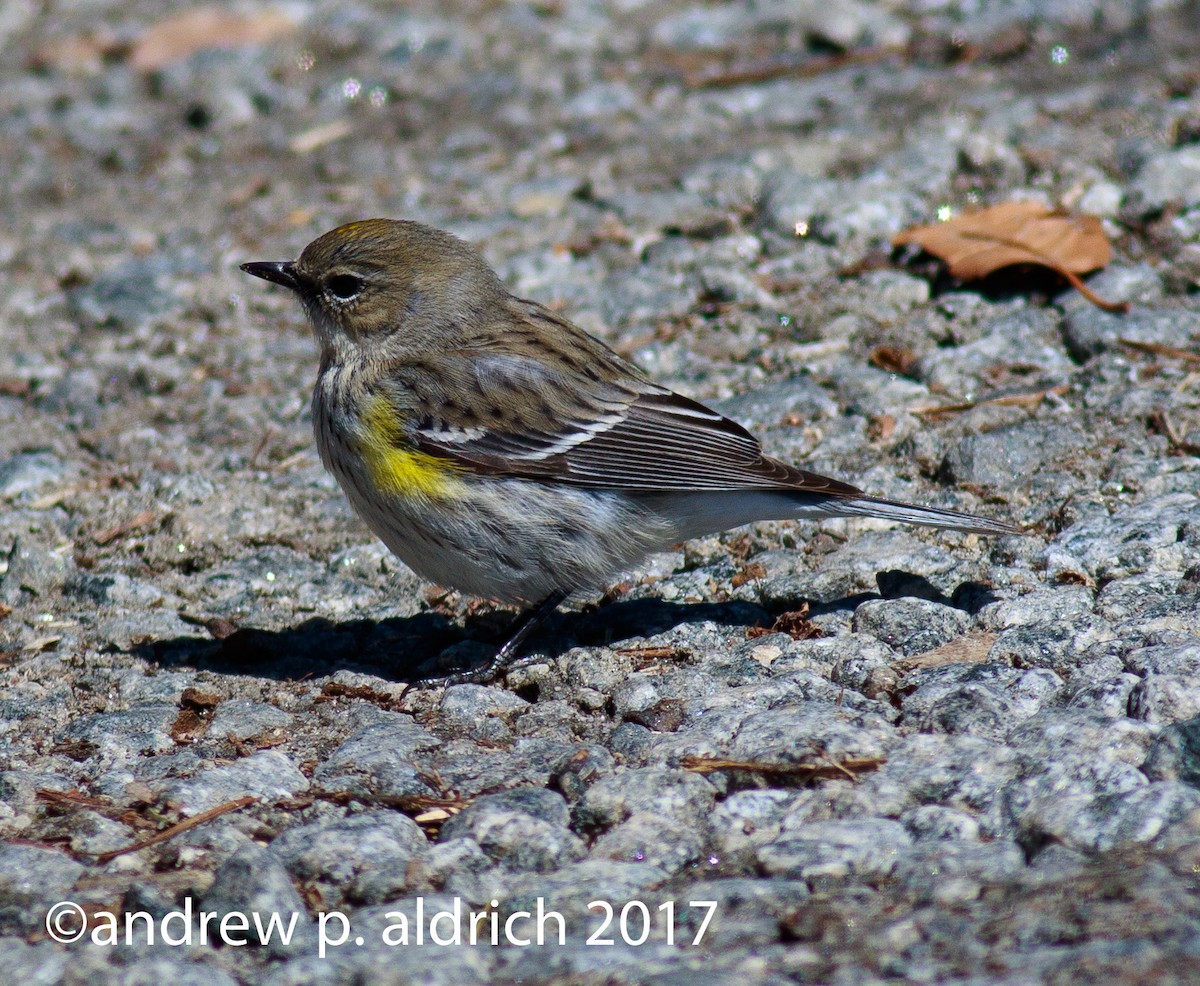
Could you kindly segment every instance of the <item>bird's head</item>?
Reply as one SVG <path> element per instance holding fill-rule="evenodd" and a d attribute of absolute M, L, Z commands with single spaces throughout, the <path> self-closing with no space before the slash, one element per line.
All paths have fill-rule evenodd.
<path fill-rule="evenodd" d="M 498 278 L 471 246 L 451 234 L 411 221 L 368 219 L 340 226 L 313 240 L 295 261 L 250 262 L 240 265 L 243 271 L 292 289 L 301 300 L 324 353 L 334 355 L 349 347 L 397 346 L 412 351 L 453 344 L 464 329 L 508 295 Z"/>

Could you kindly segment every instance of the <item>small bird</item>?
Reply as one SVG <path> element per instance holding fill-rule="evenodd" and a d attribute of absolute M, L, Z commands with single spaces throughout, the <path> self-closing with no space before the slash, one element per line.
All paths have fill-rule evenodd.
<path fill-rule="evenodd" d="M 960 512 L 887 500 L 764 455 L 757 439 L 731 419 L 652 381 L 644 372 L 566 319 L 535 302 L 513 297 L 472 246 L 448 233 L 413 221 L 370 219 L 339 226 L 310 243 L 295 261 L 244 263 L 243 271 L 291 289 L 300 299 L 320 347 L 320 364 L 310 410 L 320 456 L 364 521 L 386 546 L 423 578 L 464 593 L 531 607 L 487 668 L 449 677 L 448 681 L 489 680 L 513 658 L 530 633 L 574 592 L 598 588 L 647 555 L 695 537 L 762 520 L 871 517 L 990 535 L 1017 533 L 1009 524 Z"/>

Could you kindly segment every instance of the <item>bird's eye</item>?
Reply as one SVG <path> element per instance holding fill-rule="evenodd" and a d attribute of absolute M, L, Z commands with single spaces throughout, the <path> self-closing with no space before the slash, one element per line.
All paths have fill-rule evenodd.
<path fill-rule="evenodd" d="M 326 289 L 331 296 L 338 301 L 347 302 L 353 300 L 361 291 L 364 286 L 363 278 L 350 274 L 338 274 L 330 277 L 325 284 Z"/>

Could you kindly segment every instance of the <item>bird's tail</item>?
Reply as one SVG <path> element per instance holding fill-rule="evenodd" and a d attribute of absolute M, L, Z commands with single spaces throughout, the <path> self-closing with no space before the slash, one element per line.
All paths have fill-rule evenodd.
<path fill-rule="evenodd" d="M 1021 533 L 1017 528 L 1005 522 L 949 509 L 921 506 L 868 495 L 850 487 L 836 495 L 820 492 L 798 491 L 741 491 L 676 494 L 654 501 L 657 508 L 669 521 L 675 538 L 683 540 L 763 520 L 817 520 L 840 517 L 872 517 L 910 524 L 997 536 Z"/>
<path fill-rule="evenodd" d="M 896 521 L 909 524 L 995 536 L 1019 534 L 1019 529 L 1007 522 L 947 509 L 922 506 L 866 495 L 832 501 L 828 506 L 830 516 L 847 516 L 870 517 Z"/>

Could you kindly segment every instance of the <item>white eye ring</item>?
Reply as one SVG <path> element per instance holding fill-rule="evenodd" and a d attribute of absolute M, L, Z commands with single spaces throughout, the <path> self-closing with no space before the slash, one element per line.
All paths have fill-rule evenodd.
<path fill-rule="evenodd" d="M 343 273 L 333 275 L 325 281 L 325 289 L 334 300 L 341 302 L 348 302 L 357 297 L 365 285 L 364 279 L 356 275 Z"/>

